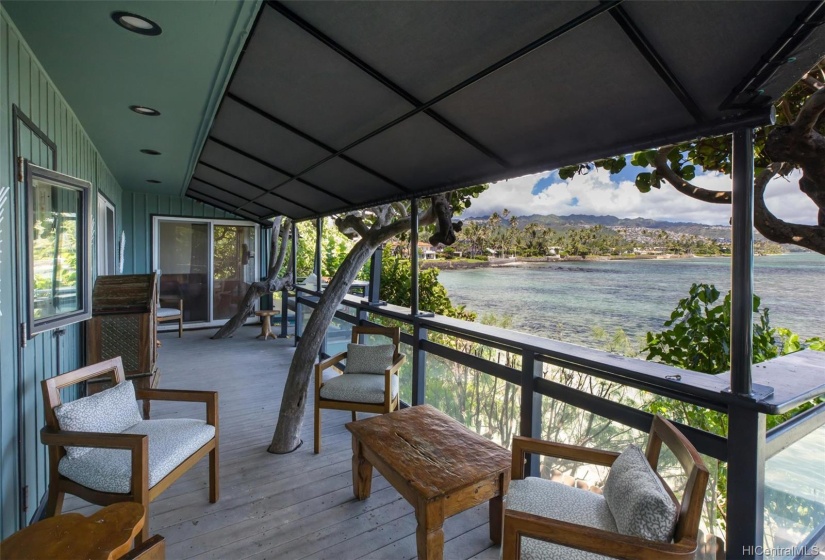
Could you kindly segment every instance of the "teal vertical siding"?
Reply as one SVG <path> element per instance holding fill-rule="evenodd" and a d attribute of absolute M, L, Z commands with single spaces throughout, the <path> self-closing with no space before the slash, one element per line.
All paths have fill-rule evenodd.
<path fill-rule="evenodd" d="M 27 301 L 20 282 L 26 265 L 25 193 L 14 177 L 12 105 L 17 105 L 57 146 L 57 171 L 90 181 L 93 186 L 90 203 L 95 209 L 98 191 L 104 193 L 115 206 L 117 232 L 122 228 L 124 205 L 123 191 L 105 164 L 74 114 L 37 60 L 4 10 L 0 7 L 0 132 L 2 136 L 0 155 L 0 455 L 0 535 L 4 538 L 20 528 L 20 519 L 30 520 L 46 490 L 48 465 L 45 447 L 39 443 L 39 430 L 43 423 L 43 406 L 39 386 L 41 380 L 83 365 L 83 338 L 81 325 L 68 326 L 62 336 L 56 338 L 53 332 L 45 332 L 29 341 L 18 357 L 19 336 L 18 325 L 26 319 L 21 310 Z M 51 153 L 36 136 L 21 128 L 21 154 L 37 165 L 52 167 Z M 22 420 L 24 428 L 22 470 L 18 468 L 19 459 L 17 435 L 18 419 Z M 29 487 L 26 514 L 21 514 L 20 489 L 24 483 Z M 22 372 L 22 392 L 18 393 L 18 376 Z M 95 272 L 97 251 L 95 247 L 92 259 Z M 18 394 L 22 395 L 22 411 L 18 406 Z"/>
<path fill-rule="evenodd" d="M 138 274 L 151 272 L 152 246 L 152 217 L 158 215 L 180 217 L 225 219 L 243 219 L 233 214 L 189 198 L 123 191 L 124 207 L 123 230 L 126 236 L 126 244 L 124 274 Z"/>

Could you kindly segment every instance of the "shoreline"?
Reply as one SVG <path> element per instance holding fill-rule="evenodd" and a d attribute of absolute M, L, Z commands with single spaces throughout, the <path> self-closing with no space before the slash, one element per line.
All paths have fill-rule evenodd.
<path fill-rule="evenodd" d="M 730 258 L 730 255 L 697 255 L 664 254 L 660 255 L 614 255 L 583 257 L 531 257 L 497 258 L 484 261 L 479 260 L 459 259 L 448 260 L 442 259 L 419 260 L 421 269 L 437 268 L 441 270 L 468 270 L 480 268 L 490 268 L 513 267 L 527 264 L 538 263 L 596 262 L 603 261 L 640 261 L 663 260 L 687 260 L 697 258 Z M 785 255 L 794 253 L 780 253 L 778 254 L 764 254 L 753 255 L 757 257 L 768 257 Z"/>

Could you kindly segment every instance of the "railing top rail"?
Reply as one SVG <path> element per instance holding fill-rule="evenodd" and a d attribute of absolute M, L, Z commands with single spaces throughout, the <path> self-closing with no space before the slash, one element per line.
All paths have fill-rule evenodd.
<path fill-rule="evenodd" d="M 741 406 L 769 414 L 783 413 L 808 400 L 825 393 L 825 354 L 809 351 L 800 352 L 765 362 L 754 367 L 754 382 L 772 386 L 774 394 L 761 402 L 738 398 L 729 392 L 730 382 L 729 372 L 713 375 L 677 368 L 659 363 L 625 357 L 607 352 L 496 327 L 438 315 L 426 317 L 411 317 L 409 308 L 394 305 L 372 306 L 363 299 L 348 294 L 343 303 L 361 310 L 460 337 L 465 336 L 474 340 L 489 341 L 494 346 L 516 347 L 523 352 L 532 353 L 538 360 L 575 370 L 581 368 L 596 376 L 602 371 L 612 379 L 624 377 L 629 381 L 641 382 L 653 392 L 660 387 L 668 395 L 681 394 L 692 397 L 691 401 L 702 400 L 713 408 L 725 407 L 734 402 Z M 299 289 L 311 295 L 319 295 L 309 290 Z"/>

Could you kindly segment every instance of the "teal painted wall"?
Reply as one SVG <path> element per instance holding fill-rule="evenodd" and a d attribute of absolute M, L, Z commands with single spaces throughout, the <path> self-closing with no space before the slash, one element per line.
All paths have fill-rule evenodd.
<path fill-rule="evenodd" d="M 123 229 L 126 236 L 126 247 L 124 263 L 124 273 L 129 274 L 147 273 L 151 271 L 152 245 L 151 247 L 152 216 L 157 215 L 184 217 L 226 219 L 242 219 L 235 215 L 189 198 L 123 191 L 124 202 Z"/>
<path fill-rule="evenodd" d="M 95 209 L 98 189 L 115 204 L 117 232 L 122 227 L 124 206 L 123 191 L 108 169 L 81 125 L 4 10 L 0 7 L 0 129 L 2 136 L 0 159 L 0 534 L 5 538 L 30 519 L 47 487 L 47 467 L 46 448 L 39 443 L 39 430 L 43 422 L 43 407 L 40 395 L 40 380 L 83 365 L 83 338 L 80 325 L 70 325 L 59 338 L 52 332 L 41 333 L 28 342 L 20 354 L 18 324 L 26 318 L 21 311 L 26 303 L 26 296 L 20 288 L 26 264 L 25 201 L 23 186 L 14 180 L 12 106 L 17 105 L 57 146 L 57 171 L 89 181 L 93 184 L 91 204 Z M 51 168 L 51 154 L 36 136 L 21 128 L 21 154 L 35 164 Z M 25 484 L 29 487 L 26 513 L 21 513 L 20 488 Z M 22 446 L 18 445 L 18 419 L 22 420 L 24 428 Z M 21 446 L 23 451 L 22 469 L 18 469 Z M 18 393 L 18 375 L 22 380 L 22 392 Z M 22 395 L 22 409 L 18 410 L 18 394 Z M 93 272 L 97 250 L 93 250 Z"/>

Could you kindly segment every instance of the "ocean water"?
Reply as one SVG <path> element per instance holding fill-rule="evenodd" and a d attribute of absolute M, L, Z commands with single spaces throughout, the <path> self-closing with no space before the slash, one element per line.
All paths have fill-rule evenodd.
<path fill-rule="evenodd" d="M 594 327 L 601 327 L 611 334 L 621 327 L 633 340 L 642 339 L 647 331 L 659 331 L 680 299 L 686 297 L 691 284 L 699 282 L 712 283 L 724 294 L 730 289 L 730 262 L 728 258 L 694 258 L 667 260 L 594 261 L 525 264 L 507 267 L 441 271 L 439 277 L 454 304 L 463 305 L 481 315 L 487 313 L 511 317 L 514 330 L 596 348 L 604 346 L 594 335 Z M 756 257 L 754 261 L 754 291 L 769 310 L 772 326 L 788 328 L 798 333 L 802 339 L 825 335 L 825 256 L 812 253 L 793 253 L 784 255 Z"/>

